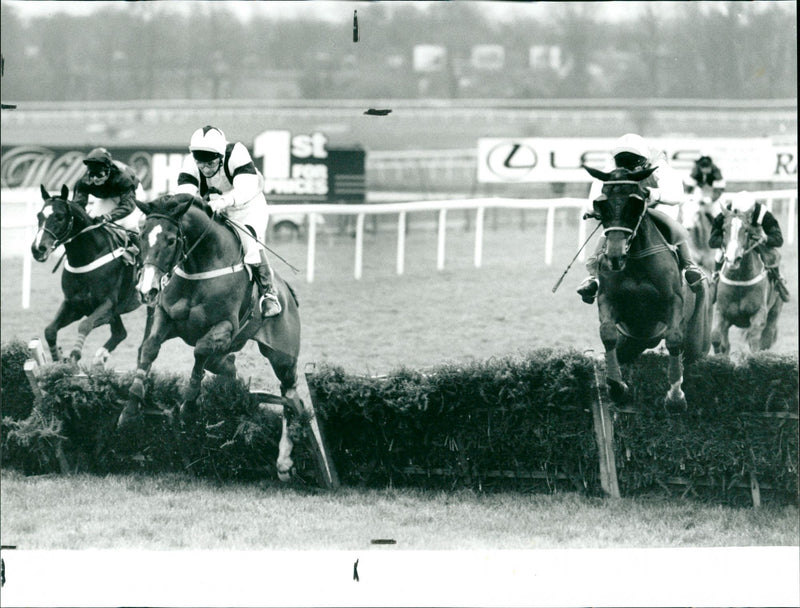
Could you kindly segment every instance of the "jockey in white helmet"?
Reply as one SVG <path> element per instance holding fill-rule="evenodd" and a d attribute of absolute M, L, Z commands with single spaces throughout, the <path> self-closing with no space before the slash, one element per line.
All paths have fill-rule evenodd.
<path fill-rule="evenodd" d="M 684 196 L 683 182 L 680 176 L 668 163 L 664 154 L 651 148 L 640 135 L 628 133 L 619 138 L 612 150 L 613 168 L 623 168 L 633 171 L 655 166 L 657 170 L 641 183 L 648 188 L 647 212 L 667 240 L 676 247 L 679 265 L 690 288 L 694 291 L 698 291 L 705 274 L 693 261 L 689 247 L 687 230 L 677 222 L 677 215 Z M 586 267 L 590 275 L 582 282 L 577 291 L 586 303 L 593 303 L 599 287 L 597 276 L 598 266 L 598 258 L 604 247 L 604 238 L 600 237 L 595 253 L 587 260 Z M 589 189 L 589 205 L 601 194 L 603 182 L 596 180 Z M 675 210 L 670 213 L 658 211 L 651 208 L 659 204 Z"/>
<path fill-rule="evenodd" d="M 750 225 L 759 229 L 764 240 L 754 248 L 759 254 L 767 270 L 768 275 L 773 282 L 779 295 L 785 302 L 789 302 L 789 294 L 786 280 L 780 275 L 780 253 L 777 249 L 783 245 L 783 237 L 779 223 L 772 213 L 764 206 L 756 202 L 754 196 L 746 191 L 742 191 L 731 196 L 730 200 L 723 206 L 723 211 L 714 218 L 709 239 L 709 247 L 720 249 L 716 258 L 716 271 L 721 268 L 723 256 L 723 227 L 725 215 L 733 213 L 745 219 Z M 718 271 L 714 276 L 718 279 Z"/>
<path fill-rule="evenodd" d="M 263 317 L 275 316 L 283 311 L 274 287 L 273 275 L 265 250 L 249 231 L 243 230 L 238 226 L 250 226 L 258 239 L 264 239 L 268 221 L 268 208 L 263 192 L 263 178 L 255 166 L 248 150 L 241 142 L 229 143 L 221 130 L 210 125 L 194 131 L 189 146 L 191 154 L 185 160 L 178 178 L 177 192 L 184 192 L 208 198 L 210 208 L 237 223 L 233 225 L 239 234 L 244 248 L 244 262 L 251 267 L 260 289 L 259 307 Z"/>

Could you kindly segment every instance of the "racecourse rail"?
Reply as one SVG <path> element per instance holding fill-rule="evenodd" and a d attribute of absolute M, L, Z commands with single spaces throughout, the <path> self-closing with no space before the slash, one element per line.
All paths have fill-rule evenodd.
<path fill-rule="evenodd" d="M 364 227 L 366 215 L 398 215 L 397 230 L 396 274 L 404 274 L 406 222 L 409 213 L 438 211 L 437 248 L 436 270 L 443 270 L 445 264 L 447 212 L 455 210 L 475 210 L 475 232 L 473 262 L 476 269 L 482 265 L 484 221 L 486 209 L 496 208 L 546 211 L 545 246 L 544 264 L 552 264 L 555 212 L 559 209 L 574 209 L 578 217 L 577 248 L 586 241 L 586 222 L 579 221 L 588 204 L 585 198 L 524 199 L 491 197 L 444 200 L 427 200 L 392 203 L 348 204 L 312 204 L 270 205 L 270 214 L 284 213 L 308 215 L 306 281 L 313 282 L 315 275 L 317 217 L 326 215 L 355 216 L 355 247 L 353 276 L 357 280 L 362 278 Z M 41 197 L 38 189 L 4 189 L 1 196 L 3 207 L 7 209 L 9 205 L 25 205 L 25 219 L 21 221 L 3 222 L 2 229 L 23 231 L 29 237 L 26 242 L 31 242 L 35 234 L 37 205 Z M 785 229 L 786 244 L 794 244 L 798 194 L 796 189 L 770 190 L 750 193 L 772 210 L 775 201 L 784 200 L 789 203 L 784 206 L 785 214 L 782 223 Z M 31 256 L 23 253 L 22 306 L 27 309 L 30 303 L 31 275 Z M 735 193 L 726 193 L 723 197 L 731 196 Z"/>

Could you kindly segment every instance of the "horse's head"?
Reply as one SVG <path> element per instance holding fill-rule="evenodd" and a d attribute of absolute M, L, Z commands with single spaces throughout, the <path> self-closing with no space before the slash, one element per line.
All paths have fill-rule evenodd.
<path fill-rule="evenodd" d="M 44 262 L 54 250 L 72 236 L 75 230 L 75 216 L 71 204 L 68 200 L 69 190 L 67 186 L 63 185 L 60 195 L 52 196 L 41 184 L 40 189 L 44 204 L 42 208 L 37 215 L 38 226 L 36 235 L 31 246 L 32 255 L 37 262 Z"/>
<path fill-rule="evenodd" d="M 636 234 L 646 210 L 647 189 L 640 183 L 655 171 L 655 167 L 632 171 L 622 168 L 615 169 L 608 173 L 584 166 L 591 175 L 604 183 L 600 196 L 593 201 L 594 214 L 602 223 L 606 240 L 604 254 L 611 271 L 622 271 L 625 267 L 627 254 L 632 241 Z"/>
<path fill-rule="evenodd" d="M 723 246 L 725 265 L 732 270 L 738 269 L 744 257 L 754 249 L 762 240 L 762 234 L 750 224 L 749 213 L 741 213 L 735 209 L 723 208 Z"/>
<path fill-rule="evenodd" d="M 148 203 L 140 202 L 135 203 L 145 215 L 140 231 L 141 237 L 143 268 L 137 288 L 142 301 L 147 304 L 152 304 L 163 287 L 173 270 L 180 262 L 185 251 L 185 239 L 181 219 L 193 203 L 202 200 L 192 195 L 183 193 L 175 195 L 163 195 Z"/>

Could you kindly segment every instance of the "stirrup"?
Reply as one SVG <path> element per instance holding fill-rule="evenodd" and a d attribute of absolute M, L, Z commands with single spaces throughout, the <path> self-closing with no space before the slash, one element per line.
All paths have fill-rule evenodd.
<path fill-rule="evenodd" d="M 694 292 L 696 292 L 700 290 L 702 283 L 706 276 L 703 270 L 698 266 L 693 264 L 687 266 L 683 271 L 684 277 L 689 288 Z"/>
<path fill-rule="evenodd" d="M 592 304 L 594 301 L 599 288 L 599 283 L 596 277 L 590 276 L 583 281 L 577 290 L 577 292 L 585 303 Z"/>
<path fill-rule="evenodd" d="M 271 293 L 264 293 L 259 300 L 259 307 L 262 317 L 266 318 L 278 315 L 282 312 L 282 307 L 277 297 Z"/>

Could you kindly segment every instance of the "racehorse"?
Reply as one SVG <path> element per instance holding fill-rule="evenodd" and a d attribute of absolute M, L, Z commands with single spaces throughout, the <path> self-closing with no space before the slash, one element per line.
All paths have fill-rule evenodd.
<path fill-rule="evenodd" d="M 696 295 L 686 286 L 677 263 L 677 256 L 647 211 L 646 203 L 647 193 L 641 182 L 651 175 L 655 167 L 630 172 L 622 167 L 607 173 L 587 167 L 583 167 L 594 177 L 604 182 L 601 194 L 593 203 L 594 217 L 600 220 L 604 230 L 605 242 L 599 265 L 599 287 L 597 299 L 600 324 L 600 336 L 605 348 L 606 382 L 613 401 L 622 401 L 628 397 L 629 389 L 621 375 L 620 365 L 631 362 L 646 349 L 655 348 L 663 340 L 669 353 L 667 405 L 686 406 L 685 396 L 682 389 L 683 375 L 683 358 L 688 363 L 706 354 L 710 348 L 710 326 L 706 287 L 704 281 Z"/>
<path fill-rule="evenodd" d="M 136 290 L 138 250 L 134 256 L 128 249 L 129 244 L 107 226 L 96 224 L 83 208 L 68 199 L 69 189 L 63 184 L 60 196 L 51 196 L 42 184 L 40 189 L 44 204 L 37 216 L 38 229 L 31 247 L 33 258 L 43 264 L 57 247 L 64 245 L 66 257 L 61 283 L 64 299 L 53 320 L 44 330 L 44 335 L 54 362 L 62 358 L 57 343 L 57 334 L 59 330 L 82 318 L 78 328 L 78 337 L 69 357 L 75 362 L 81 359 L 84 342 L 91 331 L 104 324 L 110 324 L 111 336 L 96 353 L 93 360 L 93 365 L 105 365 L 111 353 L 128 335 L 120 315 L 136 310 L 141 304 Z M 146 336 L 152 320 L 152 311 L 148 311 L 145 332 Z"/>
<path fill-rule="evenodd" d="M 242 245 L 234 230 L 217 218 L 204 199 L 184 193 L 174 195 L 166 194 L 149 203 L 136 203 L 145 214 L 142 236 L 144 267 L 138 286 L 139 295 L 145 303 L 156 303 L 152 331 L 143 343 L 134 380 L 130 389 L 131 399 L 119 416 L 120 426 L 138 414 L 144 395 L 144 381 L 164 341 L 177 337 L 194 348 L 194 366 L 178 412 L 183 423 L 193 420 L 205 370 L 218 374 L 236 376 L 235 355 L 250 340 L 255 341 L 262 355 L 268 359 L 280 383 L 284 414 L 304 415 L 303 403 L 297 392 L 301 326 L 296 295 L 290 286 L 275 272 L 274 284 L 284 311 L 278 316 L 262 319 L 257 304 L 257 293 L 243 260 Z M 287 415 L 284 415 L 277 467 L 279 477 L 284 481 L 290 477 L 292 444 L 287 431 Z"/>
<path fill-rule="evenodd" d="M 712 204 L 709 199 L 697 196 L 688 195 L 681 208 L 681 218 L 683 226 L 687 229 L 690 237 L 689 243 L 694 261 L 705 269 L 709 273 L 713 272 L 715 264 L 715 254 L 708 244 L 713 220 L 711 209 Z"/>
<path fill-rule="evenodd" d="M 769 349 L 777 340 L 777 322 L 784 304 L 768 275 L 763 262 L 755 249 L 761 243 L 761 234 L 735 212 L 724 210 L 723 239 L 724 262 L 720 272 L 716 304 L 716 322 L 712 334 L 712 342 L 715 353 L 728 355 L 730 351 L 728 333 L 731 326 L 746 328 L 746 340 L 752 352 Z"/>

